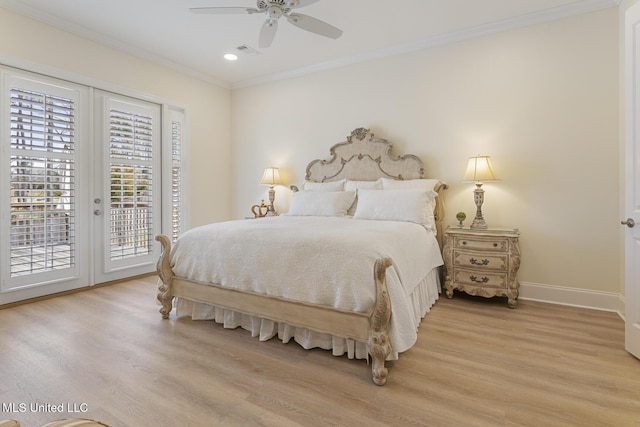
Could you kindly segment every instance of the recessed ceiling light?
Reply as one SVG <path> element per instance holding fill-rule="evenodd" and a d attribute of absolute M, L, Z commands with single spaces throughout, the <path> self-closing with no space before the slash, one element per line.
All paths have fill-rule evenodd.
<path fill-rule="evenodd" d="M 238 59 L 238 56 L 234 54 L 230 53 L 228 53 L 224 55 L 224 58 L 229 61 L 234 61 Z"/>

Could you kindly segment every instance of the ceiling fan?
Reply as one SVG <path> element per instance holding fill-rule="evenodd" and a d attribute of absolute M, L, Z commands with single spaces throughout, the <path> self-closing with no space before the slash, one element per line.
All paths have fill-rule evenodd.
<path fill-rule="evenodd" d="M 315 3 L 320 0 L 257 0 L 257 4 L 256 8 L 248 7 L 206 7 L 190 8 L 191 13 L 206 14 L 245 14 L 266 13 L 267 17 L 260 31 L 259 40 L 259 48 L 266 48 L 270 46 L 275 36 L 278 26 L 278 21 L 282 16 L 286 17 L 287 21 L 301 29 L 334 39 L 339 38 L 342 34 L 342 30 L 316 18 L 303 14 L 293 12 L 293 10 Z"/>

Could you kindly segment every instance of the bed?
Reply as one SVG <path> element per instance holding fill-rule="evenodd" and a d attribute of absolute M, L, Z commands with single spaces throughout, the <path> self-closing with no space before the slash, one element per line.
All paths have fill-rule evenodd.
<path fill-rule="evenodd" d="M 292 339 L 305 348 L 319 347 L 350 358 L 371 360 L 373 383 L 380 385 L 386 384 L 388 372 L 384 361 L 394 360 L 416 342 L 418 324 L 438 298 L 440 286 L 443 205 L 442 193 L 448 186 L 437 179 L 424 179 L 423 162 L 415 155 L 393 156 L 391 142 L 377 137 L 368 129 L 356 128 L 346 140 L 333 146 L 328 159 L 319 159 L 308 163 L 303 188 L 294 187 L 288 212 L 279 216 L 223 222 L 197 227 L 182 234 L 173 245 L 167 236 L 157 235 L 163 249 L 157 267 L 159 277 L 157 296 L 162 317 L 168 319 L 175 303 L 177 317 L 188 316 L 194 319 L 212 319 L 228 328 L 243 327 L 263 341 L 278 336 L 284 343 Z"/>

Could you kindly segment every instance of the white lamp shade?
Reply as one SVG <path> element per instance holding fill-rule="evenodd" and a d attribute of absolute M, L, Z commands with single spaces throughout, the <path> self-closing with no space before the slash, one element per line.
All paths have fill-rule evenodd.
<path fill-rule="evenodd" d="M 283 184 L 280 177 L 278 168 L 273 167 L 269 167 L 265 169 L 260 183 L 266 185 L 273 186 Z"/>
<path fill-rule="evenodd" d="M 469 158 L 467 168 L 463 180 L 466 181 L 473 181 L 477 182 L 498 180 L 499 179 L 496 174 L 490 161 L 490 156 L 478 156 Z"/>

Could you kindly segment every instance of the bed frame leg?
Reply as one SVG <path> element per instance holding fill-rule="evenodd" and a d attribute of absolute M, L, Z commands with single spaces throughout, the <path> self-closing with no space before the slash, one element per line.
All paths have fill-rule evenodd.
<path fill-rule="evenodd" d="M 157 300 L 161 303 L 162 307 L 159 310 L 163 319 L 168 319 L 172 308 L 173 297 L 172 292 L 172 282 L 174 274 L 170 266 L 170 257 L 171 241 L 166 235 L 158 235 L 154 238 L 161 243 L 163 250 L 161 255 L 157 263 L 157 269 L 158 275 L 161 281 L 158 285 L 157 294 Z"/>
<path fill-rule="evenodd" d="M 390 258 L 385 258 L 376 261 L 374 268 L 374 278 L 376 286 L 376 302 L 370 317 L 369 349 L 372 359 L 372 371 L 374 383 L 378 385 L 384 385 L 387 380 L 388 370 L 385 366 L 385 361 L 391 351 L 391 345 L 389 339 L 389 326 L 391 315 L 391 305 L 386 283 L 386 269 L 393 264 Z"/>

